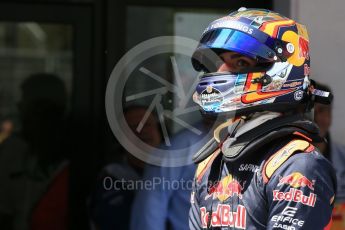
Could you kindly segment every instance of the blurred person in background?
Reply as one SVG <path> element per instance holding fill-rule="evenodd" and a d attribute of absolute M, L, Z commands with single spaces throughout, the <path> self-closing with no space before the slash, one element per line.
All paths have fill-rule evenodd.
<path fill-rule="evenodd" d="M 338 181 L 338 192 L 336 197 L 338 201 L 345 202 L 345 181 L 341 179 L 345 177 L 345 146 L 334 141 L 333 142 L 332 136 L 330 132 L 330 128 L 332 124 L 332 111 L 333 103 L 327 104 L 315 103 L 314 110 L 314 119 L 315 123 L 319 126 L 320 132 L 320 136 L 324 138 L 325 141 L 320 143 L 315 143 L 315 146 L 322 152 L 324 156 L 332 162 L 336 170 Z M 328 86 L 318 83 L 316 85 L 317 88 L 327 92 L 333 92 Z"/>
<path fill-rule="evenodd" d="M 315 103 L 314 110 L 314 119 L 315 123 L 319 126 L 320 132 L 320 136 L 324 138 L 325 141 L 320 143 L 315 143 L 315 146 L 323 153 L 325 157 L 331 161 L 336 171 L 337 181 L 337 195 L 335 201 L 335 206 L 332 218 L 333 218 L 333 225 L 332 229 L 345 229 L 345 168 L 345 146 L 334 141 L 330 132 L 330 128 L 332 124 L 332 115 L 333 103 L 326 105 L 328 104 Z M 317 83 L 315 88 L 328 92 L 332 92 L 331 88 L 323 84 Z"/>
<path fill-rule="evenodd" d="M 190 197 L 192 189 L 192 183 L 196 168 L 192 161 L 192 157 L 195 152 L 201 148 L 205 143 L 200 142 L 200 136 L 194 134 L 187 129 L 183 129 L 171 138 L 171 146 L 167 148 L 166 154 L 169 154 L 169 149 L 181 149 L 182 156 L 188 156 L 189 160 L 185 166 L 173 167 L 167 167 L 152 165 L 146 165 L 144 173 L 143 180 L 151 181 L 158 180 L 162 183 L 156 183 L 154 188 L 145 190 L 138 191 L 132 207 L 131 224 L 130 229 L 133 230 L 139 229 L 144 230 L 157 230 L 172 229 L 185 230 L 189 229 L 188 224 L 188 214 L 190 206 Z M 215 121 L 215 117 L 204 116 L 201 122 L 193 125 L 202 131 L 203 135 L 207 135 Z M 177 187 L 173 187 L 174 183 Z"/>
<path fill-rule="evenodd" d="M 138 159 L 128 152 L 123 147 L 119 150 L 120 151 L 112 154 L 123 154 L 123 158 L 122 162 L 116 163 L 110 163 L 103 168 L 99 176 L 96 188 L 90 199 L 90 216 L 93 228 L 99 230 L 129 229 L 131 206 L 137 191 L 134 186 L 131 190 L 129 187 L 131 183 L 141 180 L 143 172 L 146 163 Z M 124 116 L 128 125 L 135 134 L 145 143 L 153 147 L 159 146 L 162 138 L 157 118 L 151 113 L 149 116 L 140 132 L 135 131 L 142 120 L 147 110 L 147 107 L 141 106 L 130 106 L 125 109 Z M 122 186 L 126 187 L 129 189 L 122 189 Z"/>
<path fill-rule="evenodd" d="M 0 140 L 0 229 L 6 229 L 11 230 L 15 229 L 13 221 L 15 220 L 19 221 L 13 216 L 17 214 L 15 214 L 13 204 L 9 199 L 11 198 L 11 192 L 13 192 L 13 183 L 11 173 L 12 169 L 14 169 L 17 161 L 19 161 L 18 156 L 20 157 L 25 156 L 28 150 L 27 143 L 21 138 L 17 134 L 13 133 L 13 121 L 7 118 L 4 118 L 1 123 Z M 12 185 L 12 189 L 8 188 Z M 15 186 L 20 186 L 20 183 Z"/>
<path fill-rule="evenodd" d="M 314 120 L 315 122 L 318 126 L 320 130 L 320 136 L 325 140 L 324 142 L 316 143 L 315 144 L 327 159 L 332 160 L 332 156 L 331 151 L 333 148 L 330 146 L 333 144 L 331 140 L 330 133 L 330 129 L 332 122 L 332 109 L 333 103 L 329 104 L 325 104 L 315 103 L 314 108 Z M 322 89 L 324 91 L 331 92 L 331 90 L 328 86 L 320 84 L 321 83 L 316 83 L 318 88 Z"/>
<path fill-rule="evenodd" d="M 2 144 L 6 139 L 10 137 L 14 130 L 14 125 L 13 121 L 9 118 L 5 118 L 4 120 L 3 118 L 0 124 L 0 144 Z"/>
<path fill-rule="evenodd" d="M 66 141 L 65 118 L 65 114 L 67 95 L 64 83 L 59 77 L 53 74 L 45 73 L 38 73 L 30 76 L 21 84 L 22 96 L 18 105 L 19 109 L 22 128 L 18 137 L 4 149 L 1 150 L 0 159 L 0 223 L 1 229 L 12 230 L 65 230 L 68 226 L 68 214 L 69 164 L 67 160 L 68 153 L 70 149 Z"/>

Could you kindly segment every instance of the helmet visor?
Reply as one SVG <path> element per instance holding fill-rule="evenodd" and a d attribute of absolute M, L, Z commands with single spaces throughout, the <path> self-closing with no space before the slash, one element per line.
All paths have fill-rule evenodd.
<path fill-rule="evenodd" d="M 252 58 L 260 62 L 272 62 L 276 60 L 274 60 L 275 52 L 266 45 L 261 43 L 256 39 L 246 33 L 231 29 L 220 28 L 216 30 L 211 31 L 203 36 L 197 49 L 193 55 L 193 59 L 194 59 L 201 64 L 204 64 L 202 60 L 211 59 L 203 56 L 208 54 L 203 51 L 210 49 L 219 49 L 236 52 Z"/>

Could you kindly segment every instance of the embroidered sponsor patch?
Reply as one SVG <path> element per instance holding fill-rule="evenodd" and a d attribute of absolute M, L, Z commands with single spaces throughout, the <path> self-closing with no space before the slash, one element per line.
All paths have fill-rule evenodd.
<path fill-rule="evenodd" d="M 298 208 L 294 207 L 286 206 L 288 207 L 285 207 L 281 214 L 272 216 L 271 221 L 272 222 L 274 222 L 273 227 L 273 228 L 284 229 L 289 229 L 293 230 L 294 229 L 303 227 L 305 221 L 297 218 L 295 218 L 295 216 L 298 210 Z"/>
<path fill-rule="evenodd" d="M 279 186 L 286 184 L 294 188 L 308 187 L 309 189 L 314 190 L 314 188 L 315 180 L 310 180 L 305 176 L 299 172 L 293 172 L 293 173 L 283 177 L 280 177 L 278 185 Z"/>
<path fill-rule="evenodd" d="M 291 201 L 297 203 L 301 203 L 301 204 L 309 206 L 314 207 L 317 199 L 317 195 L 311 192 L 310 192 L 309 196 L 305 195 L 302 190 L 291 188 L 288 192 L 284 192 L 279 190 L 273 190 L 273 201 Z"/>
<path fill-rule="evenodd" d="M 241 164 L 239 168 L 239 171 L 249 171 L 254 173 L 258 171 L 259 170 L 259 166 L 258 165 L 250 164 Z"/>
<path fill-rule="evenodd" d="M 201 207 L 200 209 L 201 217 L 202 228 L 208 228 L 208 224 L 212 227 L 229 227 L 237 229 L 246 229 L 246 210 L 244 206 L 240 205 L 238 205 L 236 211 L 232 211 L 232 209 L 230 205 L 222 204 L 218 204 L 216 211 L 212 212 L 211 216 L 210 217 L 209 212 L 207 212 L 205 207 Z"/>
<path fill-rule="evenodd" d="M 205 200 L 209 199 L 211 197 L 214 199 L 218 198 L 217 199 L 223 202 L 224 201 L 231 197 L 235 196 L 235 194 L 238 198 L 242 199 L 242 194 L 243 186 L 230 174 L 214 185 L 213 185 L 209 188 L 208 195 L 205 196 Z"/>

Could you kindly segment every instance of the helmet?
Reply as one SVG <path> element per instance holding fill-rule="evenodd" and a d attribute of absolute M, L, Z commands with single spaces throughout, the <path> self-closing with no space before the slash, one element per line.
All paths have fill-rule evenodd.
<path fill-rule="evenodd" d="M 194 101 L 199 104 L 206 113 L 226 113 L 233 112 L 237 115 L 243 115 L 259 111 L 281 111 L 292 110 L 302 105 L 306 108 L 310 97 L 310 84 L 309 75 L 310 71 L 309 40 L 306 27 L 273 11 L 262 9 L 251 9 L 241 8 L 227 16 L 214 21 L 204 30 L 199 43 L 192 57 L 192 63 L 195 70 L 203 71 L 193 97 Z M 217 72 L 217 64 L 220 60 L 218 55 L 225 51 L 232 51 L 253 59 L 258 63 L 254 68 L 250 68 L 240 72 Z"/>

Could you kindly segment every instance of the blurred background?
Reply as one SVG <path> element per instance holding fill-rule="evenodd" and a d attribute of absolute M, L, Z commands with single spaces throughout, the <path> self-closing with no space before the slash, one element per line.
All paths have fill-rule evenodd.
<path fill-rule="evenodd" d="M 198 0 L 52 0 L 9 0 L 0 2 L 0 120 L 1 124 L 0 145 L 0 229 L 87 229 L 95 228 L 90 219 L 90 200 L 103 168 L 111 163 L 122 161 L 124 151 L 113 135 L 109 127 L 105 113 L 105 91 L 107 82 L 111 72 L 117 62 L 126 52 L 141 42 L 158 36 L 177 35 L 198 40 L 203 30 L 209 22 L 243 6 L 250 8 L 265 8 L 277 11 L 306 25 L 311 36 L 312 77 L 319 82 L 326 84 L 333 89 L 335 96 L 333 114 L 332 139 L 343 143 L 345 132 L 345 123 L 341 120 L 345 110 L 342 100 L 345 96 L 342 88 L 345 84 L 342 68 L 345 57 L 345 31 L 343 26 L 345 2 L 338 0 L 324 1 L 320 0 L 286 1 Z M 158 83 L 133 76 L 126 85 L 125 95 L 129 95 L 144 90 L 155 88 Z M 170 64 L 162 58 L 154 59 L 145 64 L 154 72 L 161 73 L 169 82 L 173 82 Z M 178 61 L 185 76 L 191 78 L 195 76 L 188 59 L 181 57 Z M 171 123 L 167 125 L 169 133 L 176 133 L 181 130 L 180 126 Z M 174 100 L 174 95 L 166 95 L 163 101 L 168 108 Z M 186 119 L 202 120 L 197 112 Z M 150 144 L 154 145 L 162 139 L 160 132 L 156 139 Z M 49 224 L 58 220 L 55 228 L 51 228 Z M 148 106 L 147 102 L 141 101 L 140 106 Z M 123 107 L 134 106 L 130 104 Z"/>

